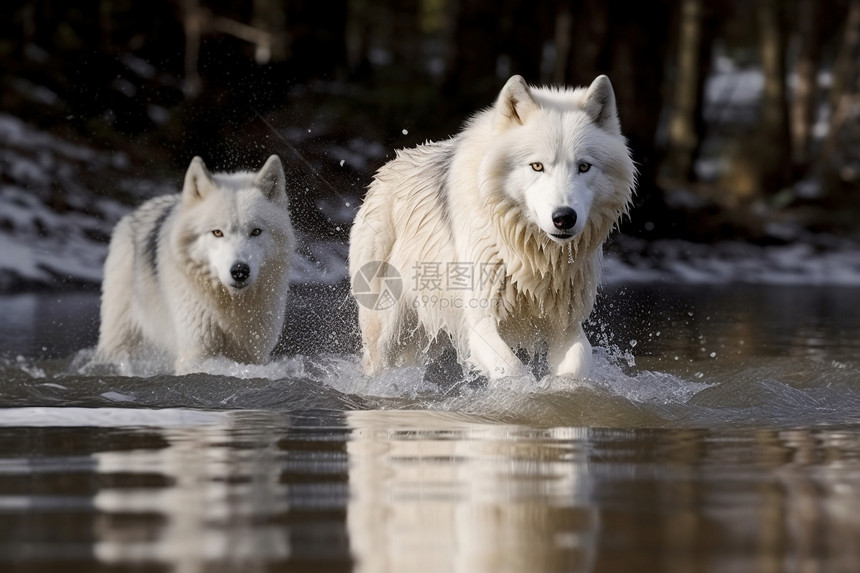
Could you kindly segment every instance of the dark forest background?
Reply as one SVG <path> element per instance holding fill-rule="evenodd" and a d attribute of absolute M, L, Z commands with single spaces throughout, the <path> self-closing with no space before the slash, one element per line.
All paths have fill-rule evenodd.
<path fill-rule="evenodd" d="M 225 0 L 5 0 L 0 7 L 0 106 L 3 112 L 75 143 L 126 152 L 135 174 L 179 178 L 193 155 L 202 155 L 214 169 L 257 168 L 271 152 L 284 158 L 300 201 L 310 204 L 328 195 L 360 195 L 375 169 L 397 148 L 452 135 L 471 113 L 490 104 L 508 76 L 521 73 L 532 84 L 587 85 L 598 73 L 608 74 L 615 87 L 622 124 L 640 171 L 636 207 L 624 231 L 644 238 L 677 237 L 705 241 L 739 238 L 762 243 L 790 242 L 817 233 L 860 238 L 860 0 L 568 0 L 257 0 L 244 2 Z M 338 170 L 336 148 L 361 158 Z M 105 193 L 112 193 L 110 181 L 101 181 Z"/>

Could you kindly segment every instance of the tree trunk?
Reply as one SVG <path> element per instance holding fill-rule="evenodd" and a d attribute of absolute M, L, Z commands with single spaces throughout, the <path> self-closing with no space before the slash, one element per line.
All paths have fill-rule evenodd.
<path fill-rule="evenodd" d="M 194 98 L 199 94 L 202 86 L 198 68 L 198 62 L 203 22 L 203 18 L 198 0 L 182 0 L 182 16 L 185 35 L 185 72 L 183 80 L 183 90 L 187 98 Z"/>
<path fill-rule="evenodd" d="M 797 28 L 798 52 L 795 67 L 796 84 L 794 88 L 794 96 L 791 102 L 791 131 L 794 167 L 798 174 L 803 173 L 809 165 L 809 154 L 812 126 L 814 121 L 817 66 L 820 50 L 818 27 L 820 21 L 819 0 L 798 0 L 796 16 L 798 24 Z"/>
<path fill-rule="evenodd" d="M 760 193 L 770 194 L 779 190 L 790 181 L 791 161 L 791 141 L 788 125 L 788 115 L 786 91 L 785 55 L 785 36 L 782 24 L 780 0 L 758 0 L 757 16 L 760 32 L 760 50 L 764 87 L 760 110 L 760 131 L 756 151 L 758 155 L 758 180 Z"/>
<path fill-rule="evenodd" d="M 856 188 L 853 184 L 844 189 L 846 179 L 855 181 L 857 177 L 852 169 L 843 170 L 847 163 L 846 156 L 852 155 L 851 146 L 843 148 L 842 138 L 850 132 L 846 124 L 851 121 L 857 122 L 856 112 L 852 114 L 851 110 L 860 104 L 860 95 L 858 95 L 858 77 L 860 73 L 857 56 L 860 45 L 860 0 L 850 0 L 845 26 L 839 51 L 835 65 L 835 72 L 830 96 L 831 112 L 827 136 L 819 152 L 818 167 L 824 174 L 826 187 L 829 193 L 836 202 L 858 203 Z M 842 196 L 845 190 L 852 196 Z"/>
<path fill-rule="evenodd" d="M 836 62 L 830 100 L 831 106 L 834 111 L 832 115 L 835 116 L 845 93 L 853 92 L 851 82 L 856 70 L 855 56 L 860 38 L 860 0 L 850 0 L 843 36 Z"/>
<path fill-rule="evenodd" d="M 571 50 L 572 20 L 572 15 L 569 3 L 563 2 L 558 5 L 556 13 L 554 35 L 555 58 L 554 67 L 552 73 L 552 82 L 558 85 L 563 85 L 565 82 L 566 71 Z"/>
<path fill-rule="evenodd" d="M 571 35 L 572 39 L 569 53 L 567 57 L 567 84 L 575 86 L 579 85 L 588 86 L 598 73 L 607 73 L 609 69 L 610 46 L 608 37 L 609 33 L 610 8 L 609 2 L 602 0 L 579 0 L 574 4 L 572 22 Z"/>
<path fill-rule="evenodd" d="M 698 146 L 698 134 L 696 128 L 696 118 L 699 88 L 701 80 L 699 67 L 702 38 L 703 7 L 701 0 L 683 0 L 681 6 L 678 44 L 677 49 L 677 68 L 673 92 L 673 105 L 668 127 L 667 155 L 665 159 L 665 168 L 669 178 L 687 180 L 692 178 L 694 154 Z"/>

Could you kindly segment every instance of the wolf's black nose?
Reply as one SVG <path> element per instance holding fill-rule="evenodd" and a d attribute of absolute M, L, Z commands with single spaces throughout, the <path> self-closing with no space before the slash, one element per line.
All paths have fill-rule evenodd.
<path fill-rule="evenodd" d="M 575 226 L 577 219 L 577 215 L 575 211 L 567 206 L 556 210 L 552 216 L 553 224 L 557 229 L 566 231 L 571 229 Z"/>
<path fill-rule="evenodd" d="M 233 279 L 239 282 L 245 281 L 250 275 L 250 269 L 248 265 L 240 262 L 236 263 L 231 267 L 230 272 Z"/>

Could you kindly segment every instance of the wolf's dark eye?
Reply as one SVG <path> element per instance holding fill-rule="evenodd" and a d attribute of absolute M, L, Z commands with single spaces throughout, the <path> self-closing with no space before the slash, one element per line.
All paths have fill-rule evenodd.
<path fill-rule="evenodd" d="M 540 162 L 534 162 L 530 164 L 530 166 L 534 171 L 539 172 L 543 172 L 544 170 L 544 165 Z"/>
<path fill-rule="evenodd" d="M 215 230 L 213 230 L 212 233 L 215 237 L 219 238 L 223 237 L 223 233 L 221 230 L 217 229 Z"/>
<path fill-rule="evenodd" d="M 255 228 L 251 231 L 250 236 L 254 237 L 258 236 L 262 233 L 262 229 L 258 228 Z"/>
<path fill-rule="evenodd" d="M 586 162 L 580 162 L 578 166 L 578 172 L 580 173 L 584 173 L 589 171 L 591 167 L 591 164 Z"/>

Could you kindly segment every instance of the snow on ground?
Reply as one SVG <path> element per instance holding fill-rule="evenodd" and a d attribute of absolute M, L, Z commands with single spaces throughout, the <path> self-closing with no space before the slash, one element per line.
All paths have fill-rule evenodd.
<path fill-rule="evenodd" d="M 67 142 L 33 128 L 13 116 L 0 114 L 0 293 L 36 289 L 63 289 L 99 285 L 111 231 L 120 218 L 132 210 L 133 205 L 104 195 L 94 182 L 108 180 L 120 191 L 117 196 L 127 195 L 135 205 L 155 195 L 177 192 L 178 182 L 141 180 L 132 176 L 127 156 L 121 152 L 98 151 Z M 302 282 L 335 283 L 346 277 L 346 246 L 337 243 L 300 235 L 303 244 L 294 268 L 294 280 Z"/>
<path fill-rule="evenodd" d="M 827 285 L 860 287 L 860 250 L 855 243 L 830 238 L 828 247 L 806 243 L 799 243 L 776 246 L 761 246 L 740 242 L 727 241 L 711 245 L 706 245 L 677 240 L 662 240 L 649 243 L 623 236 L 619 241 L 620 245 L 605 260 L 604 281 L 614 283 L 656 281 L 666 281 L 696 284 L 747 283 L 781 285 Z"/>
<path fill-rule="evenodd" d="M 86 183 L 93 172 L 103 172 L 135 204 L 160 193 L 176 192 L 176 182 L 141 180 L 132 176 L 127 156 L 120 152 L 98 151 L 64 141 L 30 127 L 13 117 L 0 113 L 0 293 L 37 289 L 65 289 L 99 284 L 111 229 L 133 207 L 117 198 L 111 198 Z M 703 245 L 680 241 L 645 242 L 623 236 L 615 241 L 606 259 L 605 280 L 610 283 L 656 281 L 699 283 L 748 282 L 752 283 L 860 286 L 860 251 L 855 244 L 832 239 L 817 245 L 809 243 L 764 247 L 735 242 Z M 347 245 L 341 240 L 323 239 L 300 233 L 301 249 L 292 274 L 295 282 L 334 284 L 347 278 Z M 320 199 L 315 205 L 332 220 L 339 221 L 345 216 L 341 203 Z"/>
<path fill-rule="evenodd" d="M 114 172 L 121 175 L 128 171 L 128 157 L 119 152 L 101 152 L 70 143 L 30 127 L 16 118 L 0 113 L 0 248 L 0 291 L 16 291 L 34 287 L 77 286 L 99 282 L 109 229 L 127 209 L 117 200 L 108 199 L 84 183 L 91 174 L 99 172 Z"/>

